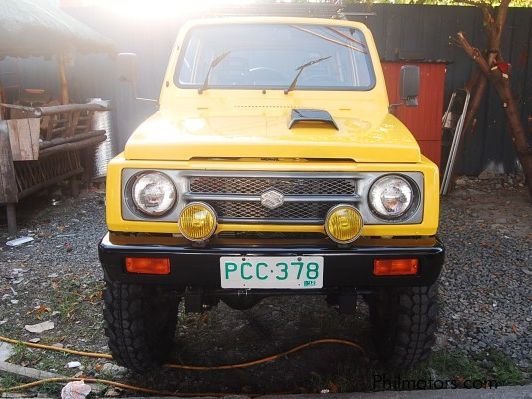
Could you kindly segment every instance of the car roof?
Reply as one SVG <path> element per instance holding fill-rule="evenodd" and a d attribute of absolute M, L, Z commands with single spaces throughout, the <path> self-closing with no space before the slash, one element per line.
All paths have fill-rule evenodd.
<path fill-rule="evenodd" d="M 357 28 L 363 30 L 368 29 L 363 23 L 341 19 L 314 18 L 308 17 L 293 17 L 261 16 L 231 16 L 229 17 L 206 18 L 200 19 L 194 19 L 187 22 L 187 27 L 206 25 L 244 24 L 296 24 L 345 26 Z"/>

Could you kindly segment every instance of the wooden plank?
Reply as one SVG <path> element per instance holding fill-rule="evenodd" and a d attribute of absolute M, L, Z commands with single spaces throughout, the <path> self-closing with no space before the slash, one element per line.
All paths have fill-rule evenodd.
<path fill-rule="evenodd" d="M 18 119 L 31 118 L 35 117 L 33 113 L 29 113 L 25 111 L 16 109 L 11 109 L 9 112 L 9 118 L 7 119 Z"/>
<path fill-rule="evenodd" d="M 11 120 L 7 120 L 6 123 L 9 137 L 11 152 L 12 159 L 14 160 L 18 158 L 21 158 L 20 149 L 19 137 L 18 132 L 18 125 L 17 123 L 13 123 Z"/>
<path fill-rule="evenodd" d="M 86 124 L 83 129 L 82 132 L 83 133 L 85 133 L 89 131 L 91 127 L 91 123 L 94 113 L 94 111 L 89 111 L 87 116 L 87 120 Z"/>
<path fill-rule="evenodd" d="M 47 148 L 62 144 L 69 142 L 78 141 L 95 136 L 105 134 L 105 130 L 94 130 L 86 133 L 76 134 L 75 136 L 63 138 L 56 138 L 49 141 L 44 141 L 39 144 L 39 149 L 43 150 Z"/>
<path fill-rule="evenodd" d="M 61 113 L 77 111 L 106 111 L 111 109 L 99 104 L 75 104 L 55 105 L 39 107 L 32 107 L 10 104 L 4 103 L 0 103 L 0 107 L 4 108 L 15 109 L 27 112 L 34 115 L 36 117 L 47 115 L 51 115 Z"/>
<path fill-rule="evenodd" d="M 17 189 L 14 167 L 12 159 L 7 122 L 5 121 L 0 121 L 0 203 L 14 203 L 18 202 Z"/>
<path fill-rule="evenodd" d="M 54 127 L 52 130 L 53 136 L 57 136 L 60 133 L 68 131 L 66 126 L 60 126 L 58 127 Z"/>
<path fill-rule="evenodd" d="M 0 361 L 0 371 L 6 372 L 29 378 L 35 379 L 56 378 L 60 377 L 65 378 L 62 376 L 57 374 L 26 367 L 21 366 L 3 361 Z"/>
<path fill-rule="evenodd" d="M 75 169 L 61 175 L 55 177 L 51 179 L 45 180 L 30 187 L 20 192 L 19 197 L 22 198 L 35 193 L 49 186 L 56 184 L 73 176 L 81 175 L 85 170 L 81 167 L 76 169 Z"/>
<path fill-rule="evenodd" d="M 0 103 L 0 108 L 4 108 L 12 110 L 17 110 L 26 113 L 29 117 L 29 115 L 34 116 L 39 116 L 38 113 L 38 109 L 33 107 L 24 106 L 15 104 Z"/>
<path fill-rule="evenodd" d="M 51 116 L 47 116 L 43 117 L 44 128 L 43 137 L 44 140 L 49 140 L 52 138 L 54 125 L 56 116 L 54 115 L 49 115 Z"/>
<path fill-rule="evenodd" d="M 40 151 L 40 158 L 41 158 L 55 154 L 59 152 L 66 151 L 72 151 L 81 149 L 90 146 L 95 145 L 101 142 L 105 141 L 107 135 L 103 134 L 102 135 L 75 142 L 66 143 L 54 146 Z"/>
<path fill-rule="evenodd" d="M 7 121 L 12 155 L 13 161 L 21 161 L 34 160 L 38 159 L 39 148 L 40 118 L 26 118 L 24 119 L 15 119 Z"/>
<path fill-rule="evenodd" d="M 30 133 L 32 153 L 34 158 L 32 159 L 38 159 L 40 139 L 40 118 L 29 118 L 28 123 L 30 127 Z"/>
<path fill-rule="evenodd" d="M 79 111 L 105 111 L 110 110 L 106 107 L 98 104 L 70 104 L 66 105 L 61 105 L 45 107 L 41 107 L 37 108 L 40 112 L 41 115 L 49 115 L 68 112 Z"/>
<path fill-rule="evenodd" d="M 69 137 L 73 136 L 76 130 L 76 128 L 79 122 L 80 116 L 81 111 L 74 111 L 70 116 L 69 120 L 68 124 L 69 123 L 67 131 L 65 135 L 65 137 Z"/>

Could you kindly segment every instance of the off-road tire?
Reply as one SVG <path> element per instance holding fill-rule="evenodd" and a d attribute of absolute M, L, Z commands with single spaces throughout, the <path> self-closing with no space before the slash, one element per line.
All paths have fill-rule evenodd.
<path fill-rule="evenodd" d="M 119 364 L 137 372 L 142 372 L 161 366 L 168 358 L 172 348 L 176 328 L 179 299 L 176 292 L 161 287 L 137 285 L 124 283 L 107 281 L 104 293 L 104 308 L 105 332 L 108 338 L 108 344 L 115 361 Z"/>
<path fill-rule="evenodd" d="M 429 286 L 388 288 L 383 288 L 368 298 L 371 322 L 376 350 L 383 364 L 387 367 L 398 370 L 406 370 L 412 368 L 421 361 L 427 358 L 435 341 L 435 334 L 438 318 L 437 283 Z"/>

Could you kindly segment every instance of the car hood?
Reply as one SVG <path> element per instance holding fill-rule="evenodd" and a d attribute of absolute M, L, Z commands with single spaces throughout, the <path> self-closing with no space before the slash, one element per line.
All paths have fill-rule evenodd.
<path fill-rule="evenodd" d="M 256 113 L 208 115 L 195 114 L 178 116 L 168 111 L 158 111 L 137 128 L 126 145 L 124 155 L 126 159 L 143 160 L 180 160 L 226 158 L 290 158 L 351 160 L 358 162 L 420 162 L 420 153 L 419 146 L 406 127 L 392 115 L 385 113 L 369 118 L 351 112 L 332 114 L 338 129 L 323 123 L 301 122 L 289 129 L 291 109 L 285 109 L 274 114 Z"/>

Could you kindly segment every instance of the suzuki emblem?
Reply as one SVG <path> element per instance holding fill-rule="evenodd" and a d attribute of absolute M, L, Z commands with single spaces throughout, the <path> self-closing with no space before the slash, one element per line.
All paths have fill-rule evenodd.
<path fill-rule="evenodd" d="M 278 191 L 274 190 L 270 190 L 265 192 L 261 195 L 261 204 L 265 207 L 272 210 L 277 208 L 284 204 L 284 198 L 283 194 Z"/>

